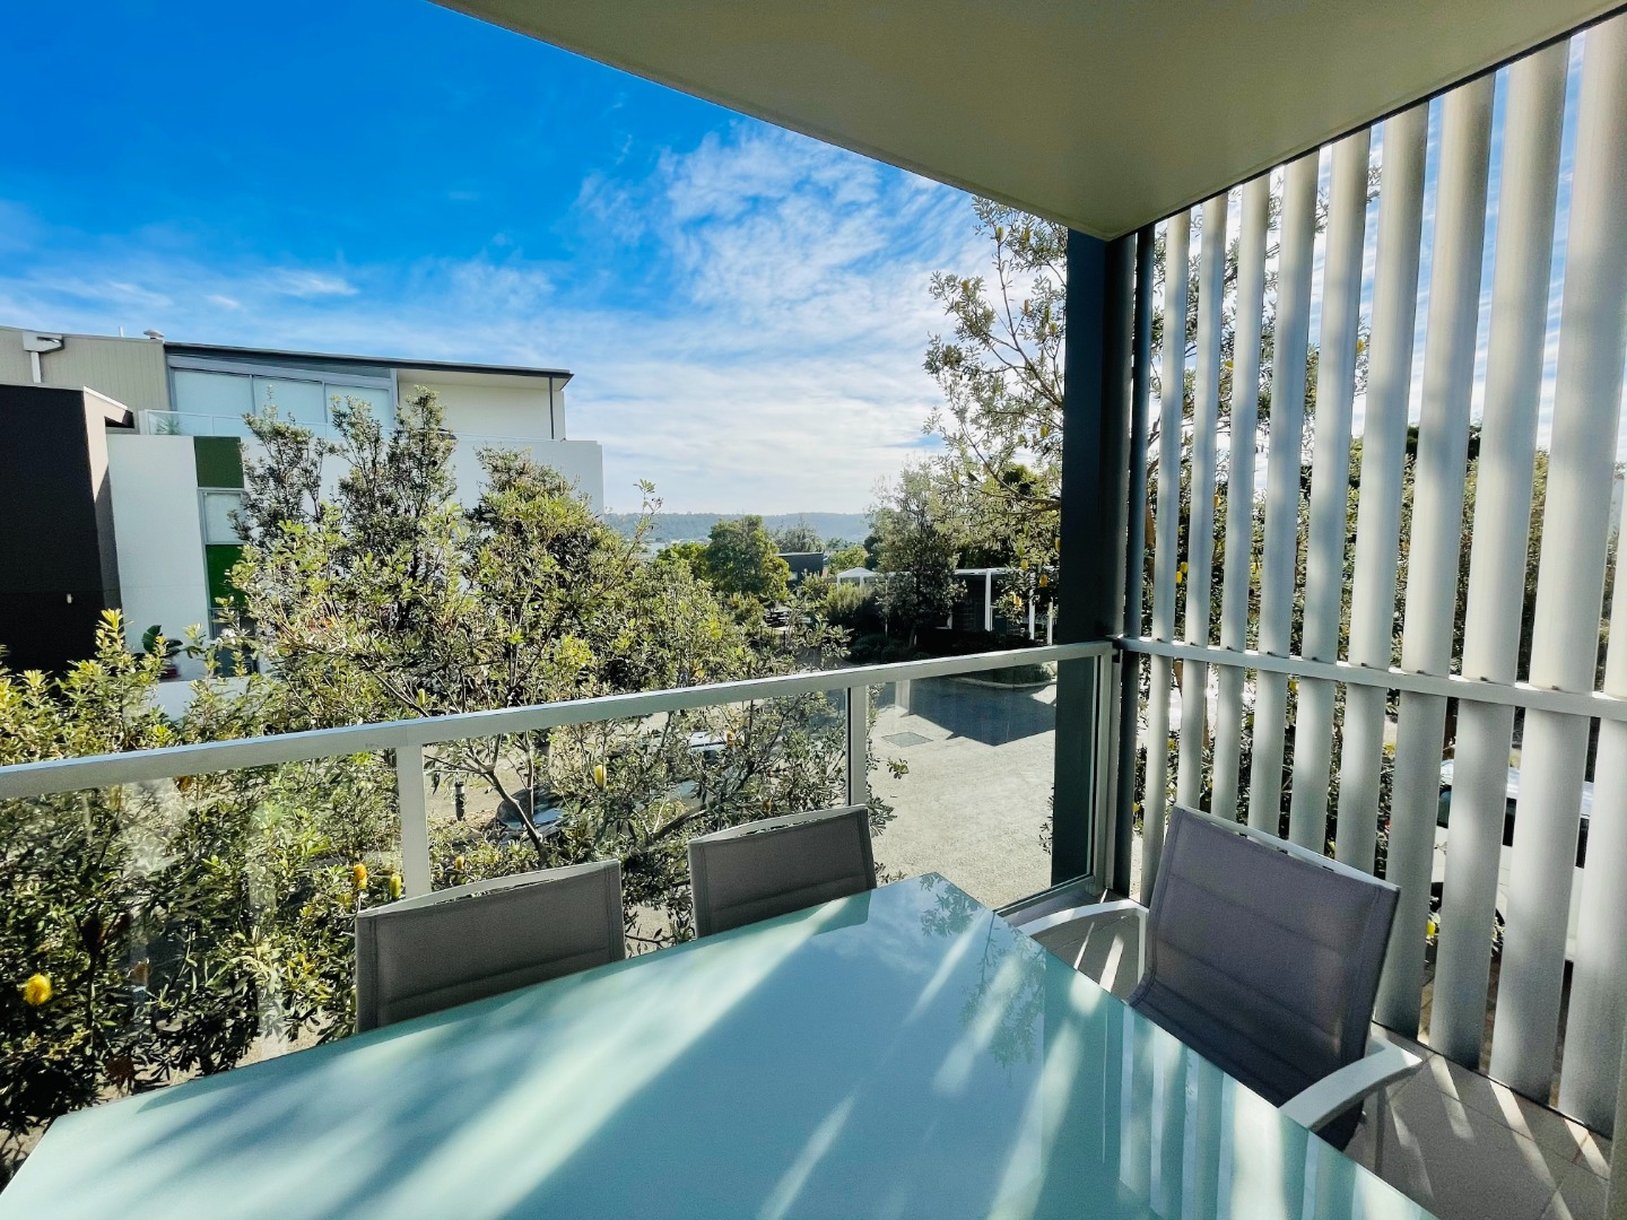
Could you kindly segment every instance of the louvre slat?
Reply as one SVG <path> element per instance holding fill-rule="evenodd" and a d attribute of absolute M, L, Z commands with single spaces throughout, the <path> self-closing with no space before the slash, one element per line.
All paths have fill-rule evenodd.
<path fill-rule="evenodd" d="M 1239 651 L 1246 647 L 1253 558 L 1253 520 L 1255 461 L 1258 427 L 1259 380 L 1269 214 L 1269 178 L 1263 175 L 1243 186 L 1238 247 L 1236 300 L 1220 639 L 1222 646 Z M 1233 820 L 1237 816 L 1242 730 L 1246 713 L 1243 705 L 1244 671 L 1222 666 L 1218 676 L 1218 717 L 1213 730 L 1212 811 Z"/>
<path fill-rule="evenodd" d="M 1601 1066 L 1621 1059 L 1623 1013 L 1627 1013 L 1627 802 L 1627 725 L 1601 724 L 1588 848 L 1578 922 L 1578 951 L 1574 969 L 1560 1092 L 1560 1108 L 1603 1130 L 1615 1130 L 1613 1083 Z M 1604 227 L 1593 233 L 1593 243 L 1575 256 L 1592 260 L 1590 292 L 1601 292 L 1594 318 L 1599 327 L 1598 392 L 1609 395 L 1610 326 L 1616 327 L 1616 368 L 1622 365 L 1623 286 L 1627 281 L 1627 200 L 1622 189 L 1627 170 L 1627 21 L 1619 19 L 1589 36 L 1587 67 L 1595 96 L 1593 123 L 1581 130 L 1578 155 L 1596 156 L 1608 149 L 1589 184 L 1588 207 Z M 1613 648 L 1609 649 L 1603 689 L 1612 696 L 1627 693 L 1627 587 L 1618 568 L 1611 614 Z M 1614 184 L 1607 201 L 1605 181 Z"/>
<path fill-rule="evenodd" d="M 1570 208 L 1550 454 L 1530 677 L 1534 684 L 1576 688 L 1594 683 L 1624 362 L 1627 357 L 1627 25 L 1618 20 L 1590 31 L 1585 41 Z M 1491 1070 L 1521 1092 L 1545 1099 L 1551 1086 L 1589 720 L 1534 711 L 1526 717 L 1504 948 Z M 1601 960 L 1616 948 L 1597 942 L 1596 920 L 1579 970 L 1588 981 L 1585 999 L 1592 1010 Z M 1621 869 L 1622 855 L 1607 860 L 1609 834 L 1594 873 Z M 1601 1065 L 1578 1061 L 1578 1076 Z M 1591 1016 L 1578 1032 L 1597 1035 Z M 1591 1049 L 1584 1044 L 1566 1051 L 1581 1057 Z M 1593 1093 L 1578 1082 L 1571 1095 Z"/>
<path fill-rule="evenodd" d="M 1391 665 L 1402 486 L 1418 292 L 1428 113 L 1423 104 L 1387 120 L 1383 127 L 1382 164 L 1368 387 L 1365 400 L 1348 660 L 1380 670 Z M 1349 688 L 1346 697 L 1336 858 L 1370 872 L 1375 864 L 1386 692 L 1369 688 Z"/>
<path fill-rule="evenodd" d="M 1500 682 L 1515 681 L 1529 531 L 1538 407 L 1542 380 L 1568 46 L 1559 43 L 1513 66 L 1509 73 L 1485 391 L 1462 665 L 1464 677 Z M 1514 708 L 1466 701 L 1460 705 L 1430 1036 L 1433 1047 L 1459 1062 L 1478 1068 L 1483 1033 Z"/>
<path fill-rule="evenodd" d="M 1422 414 L 1417 452 L 1403 631 L 1403 669 L 1442 675 L 1451 669 L 1468 437 L 1473 386 L 1486 210 L 1493 93 L 1493 79 L 1485 77 L 1454 90 L 1443 101 L 1442 139 L 1424 365 Z M 1398 717 L 1394 789 L 1386 874 L 1402 891 L 1379 992 L 1375 1020 L 1409 1035 L 1416 1032 L 1420 1015 L 1440 768 L 1444 744 L 1446 699 L 1403 692 Z"/>
<path fill-rule="evenodd" d="M 1211 593 L 1220 376 L 1228 209 L 1228 197 L 1224 193 L 1205 203 L 1199 268 L 1190 507 L 1188 522 L 1188 554 L 1185 581 L 1185 640 L 1205 645 L 1211 642 Z M 1178 801 L 1191 808 L 1199 805 L 1203 782 L 1203 747 L 1206 735 L 1208 666 L 1189 662 L 1182 668 L 1182 715 L 1177 790 Z"/>
<path fill-rule="evenodd" d="M 1318 157 L 1314 152 L 1287 165 L 1282 215 L 1274 355 L 1273 362 L 1258 646 L 1266 653 L 1286 656 L 1291 650 L 1291 628 L 1298 546 L 1297 526 L 1318 172 Z M 1249 824 L 1276 833 L 1279 828 L 1286 714 L 1287 678 L 1263 672 L 1257 678 Z"/>
<path fill-rule="evenodd" d="M 1370 136 L 1365 129 L 1335 144 L 1323 288 L 1313 459 L 1309 499 L 1302 654 L 1310 659 L 1330 661 L 1338 660 L 1348 513 L 1349 467 L 1366 215 Z M 1312 849 L 1324 850 L 1327 839 L 1328 785 L 1331 772 L 1335 685 L 1315 679 L 1299 682 L 1290 814 L 1290 840 Z"/>
<path fill-rule="evenodd" d="M 1189 273 L 1190 218 L 1184 211 L 1168 220 L 1165 233 L 1164 320 L 1160 376 L 1160 430 L 1158 440 L 1157 496 L 1151 627 L 1153 637 L 1164 640 L 1173 638 L 1176 608 L 1176 587 L 1185 359 L 1185 326 Z M 1149 901 L 1162 845 L 1168 776 L 1167 750 L 1172 666 L 1167 658 L 1151 659 L 1143 833 L 1142 898 Z"/>

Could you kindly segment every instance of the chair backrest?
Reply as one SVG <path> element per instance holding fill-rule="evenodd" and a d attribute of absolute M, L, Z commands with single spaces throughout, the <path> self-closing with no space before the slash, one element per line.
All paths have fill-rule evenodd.
<path fill-rule="evenodd" d="M 867 807 L 849 806 L 758 821 L 692 839 L 688 846 L 696 934 L 704 936 L 875 888 L 876 881 Z"/>
<path fill-rule="evenodd" d="M 1399 893 L 1395 886 L 1259 831 L 1178 806 L 1172 810 L 1148 917 L 1146 970 L 1129 1003 L 1274 1104 L 1280 1105 L 1310 1084 L 1365 1054 L 1376 991 Z M 1329 1127 L 1327 1137 L 1340 1144 L 1349 1136 L 1340 1119 Z M 1352 1131 L 1360 1109 L 1345 1117 Z"/>
<path fill-rule="evenodd" d="M 478 882 L 362 911 L 356 919 L 358 1031 L 372 1029 L 621 959 L 625 954 L 619 861 L 611 860 Z"/>

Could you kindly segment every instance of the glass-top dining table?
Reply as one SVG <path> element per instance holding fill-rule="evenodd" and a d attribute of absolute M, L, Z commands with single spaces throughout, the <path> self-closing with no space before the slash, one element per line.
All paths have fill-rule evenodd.
<path fill-rule="evenodd" d="M 1059 1217 L 1415 1218 L 1424 1211 L 935 874 L 801 912 L 214 1076 L 61 1117 L 0 1196 L 0 1217 L 498 1217 Z"/>

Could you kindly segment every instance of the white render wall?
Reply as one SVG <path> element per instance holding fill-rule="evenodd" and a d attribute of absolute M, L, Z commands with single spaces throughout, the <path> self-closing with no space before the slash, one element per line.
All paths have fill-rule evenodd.
<path fill-rule="evenodd" d="M 587 498 L 595 513 L 602 513 L 604 505 L 603 462 L 601 445 L 594 441 L 506 441 L 477 437 L 467 438 L 460 433 L 452 460 L 452 470 L 457 482 L 457 499 L 467 507 L 475 502 L 485 483 L 478 456 L 481 448 L 510 448 L 527 452 L 536 463 L 553 468 L 574 484 Z"/>
<path fill-rule="evenodd" d="M 142 634 L 156 622 L 167 637 L 181 640 L 187 627 L 208 623 L 208 595 L 193 439 L 186 436 L 156 436 L 110 430 L 107 445 L 121 595 L 127 639 L 132 648 L 140 648 Z M 183 677 L 202 676 L 200 663 L 182 657 L 176 659 Z"/>
<path fill-rule="evenodd" d="M 559 439 L 565 436 L 564 390 L 557 380 L 544 377 L 520 379 L 499 374 L 476 383 L 477 374 L 457 374 L 441 377 L 429 371 L 419 374 L 409 369 L 398 372 L 398 398 L 406 401 L 422 387 L 436 392 L 448 427 L 459 439 L 451 462 L 461 502 L 468 506 L 477 498 L 485 483 L 478 456 L 483 447 L 513 448 L 526 452 L 537 462 L 555 469 L 577 487 L 588 499 L 595 512 L 603 512 L 604 497 L 602 448 L 597 442 Z"/>
<path fill-rule="evenodd" d="M 466 384 L 462 381 L 433 380 L 434 373 L 415 374 L 411 369 L 399 372 L 398 395 L 404 401 L 413 397 L 420 386 L 435 391 L 445 414 L 447 427 L 459 434 L 466 433 L 488 437 L 506 437 L 540 440 L 555 439 L 550 400 L 550 379 L 546 377 L 527 378 L 526 386 Z"/>

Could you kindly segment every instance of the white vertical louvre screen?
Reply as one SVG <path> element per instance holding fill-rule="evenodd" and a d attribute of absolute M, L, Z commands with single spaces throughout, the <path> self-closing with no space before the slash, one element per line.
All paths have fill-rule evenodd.
<path fill-rule="evenodd" d="M 1482 432 L 1462 661 L 1464 677 L 1507 683 L 1516 679 L 1551 267 L 1567 48 L 1556 45 L 1512 67 L 1509 77 Z M 1493 942 L 1484 930 L 1493 926 L 1515 713 L 1512 706 L 1465 702 L 1460 706 L 1450 826 L 1451 853 L 1445 867 L 1430 1037 L 1433 1045 L 1460 1062 L 1479 1065 Z"/>
<path fill-rule="evenodd" d="M 1187 557 L 1183 568 L 1185 593 L 1185 640 L 1204 645 L 1211 643 L 1211 571 L 1213 563 L 1219 394 L 1227 233 L 1227 198 L 1223 194 L 1205 203 L 1202 213 L 1202 250 L 1199 264 L 1196 339 L 1197 356 L 1194 389 Z M 1179 764 L 1177 774 L 1177 800 L 1190 807 L 1199 803 L 1203 785 L 1203 748 L 1206 736 L 1208 666 L 1190 659 L 1183 665 Z"/>
<path fill-rule="evenodd" d="M 1250 594 L 1252 589 L 1255 458 L 1258 439 L 1259 382 L 1270 198 L 1270 179 L 1261 176 L 1242 187 L 1232 371 L 1220 638 L 1221 648 L 1238 652 L 1246 649 Z M 1245 671 L 1235 666 L 1222 666 L 1218 676 L 1217 706 L 1224 711 L 1213 724 L 1213 813 L 1236 819 L 1244 718 L 1235 712 L 1243 706 Z"/>
<path fill-rule="evenodd" d="M 1473 390 L 1487 195 L 1493 83 L 1488 76 L 1457 89 L 1444 99 L 1433 251 L 1402 637 L 1402 669 L 1439 676 L 1451 671 L 1467 451 Z M 1386 876 L 1402 889 L 1374 1018 L 1409 1034 L 1418 1030 L 1424 974 L 1434 841 L 1447 708 L 1442 696 L 1403 691 L 1397 718 L 1394 785 Z"/>
<path fill-rule="evenodd" d="M 1312 153 L 1287 166 L 1282 212 L 1271 402 L 1258 639 L 1261 653 L 1286 657 L 1292 653 L 1292 618 L 1297 584 L 1298 534 L 1307 359 L 1318 180 L 1318 157 Z M 1282 673 L 1260 672 L 1256 686 L 1249 823 L 1276 833 L 1280 823 L 1288 680 Z"/>
<path fill-rule="evenodd" d="M 1408 415 L 1415 342 L 1428 122 L 1428 108 L 1420 105 L 1384 124 L 1377 259 L 1372 291 L 1371 357 L 1365 406 L 1350 610 L 1348 658 L 1354 665 L 1387 670 L 1394 652 L 1394 620 Z M 1370 870 L 1376 863 L 1385 737 L 1386 689 L 1352 685 L 1346 693 L 1336 857 L 1343 863 Z"/>
<path fill-rule="evenodd" d="M 1530 672 L 1533 685 L 1575 690 L 1595 687 L 1610 510 L 1614 493 L 1623 369 L 1627 354 L 1627 29 L 1620 18 L 1589 33 L 1583 61 L 1545 506 Z M 1583 717 L 1533 710 L 1526 716 L 1507 920 L 1491 1065 L 1493 1072 L 1526 1094 L 1545 1096 L 1551 1086 L 1567 945 L 1567 928 L 1591 724 Z M 1616 860 L 1602 865 L 1620 874 L 1627 861 Z M 1579 929 L 1579 937 L 1592 937 L 1596 929 Z"/>
<path fill-rule="evenodd" d="M 1151 895 L 1169 801 L 1203 805 L 1389 878 L 1403 893 L 1375 1012 L 1379 1021 L 1474 1067 L 1490 1052 L 1491 1075 L 1602 1130 L 1612 1131 L 1627 1009 L 1627 644 L 1608 650 L 1609 626 L 1627 635 L 1627 591 L 1614 577 L 1624 513 L 1621 391 L 1627 366 L 1627 17 L 1619 16 L 1285 165 L 1201 205 L 1201 250 L 1192 251 L 1191 212 L 1165 221 L 1156 433 L 1150 634 L 1125 639 L 1129 652 L 1146 656 L 1150 682 L 1138 732 L 1144 821 L 1138 893 Z M 1178 723 L 1170 705 L 1177 664 L 1181 685 Z"/>
<path fill-rule="evenodd" d="M 1364 130 L 1335 144 L 1323 285 L 1314 439 L 1304 569 L 1303 656 L 1320 661 L 1338 660 L 1348 518 L 1348 490 L 1370 147 L 1370 134 Z M 1299 682 L 1289 837 L 1302 846 L 1322 851 L 1326 844 L 1336 689 L 1330 681 L 1307 679 Z"/>

